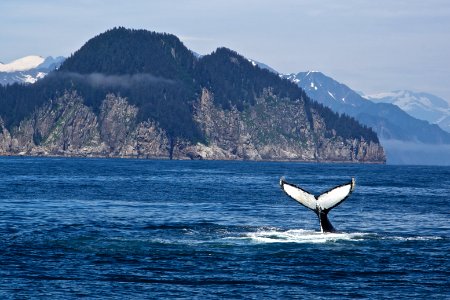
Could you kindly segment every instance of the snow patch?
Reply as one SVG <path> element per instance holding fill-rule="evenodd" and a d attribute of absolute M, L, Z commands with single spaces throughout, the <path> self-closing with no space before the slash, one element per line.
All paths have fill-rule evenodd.
<path fill-rule="evenodd" d="M 401 95 L 401 93 L 397 92 L 382 92 L 380 93 L 368 95 L 364 95 L 363 97 L 369 100 L 376 99 L 391 98 L 397 97 Z"/>
<path fill-rule="evenodd" d="M 7 64 L 4 64 L 0 63 L 0 72 L 9 72 L 24 71 L 29 70 L 35 68 L 44 62 L 44 58 L 40 56 L 27 56 L 13 61 Z"/>
<path fill-rule="evenodd" d="M 38 80 L 30 75 L 25 75 L 23 80 L 24 80 L 25 83 L 34 83 Z"/>
<path fill-rule="evenodd" d="M 335 96 L 329 91 L 328 92 L 328 93 L 332 98 L 336 100 Z"/>
<path fill-rule="evenodd" d="M 254 61 L 250 59 L 247 59 L 254 67 L 257 66 L 257 63 Z"/>

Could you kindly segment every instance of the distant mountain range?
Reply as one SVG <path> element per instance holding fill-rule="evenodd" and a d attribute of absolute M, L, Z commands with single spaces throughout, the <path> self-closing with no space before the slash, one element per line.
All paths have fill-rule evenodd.
<path fill-rule="evenodd" d="M 51 57 L 44 58 L 40 56 L 27 56 L 6 64 L 0 63 L 0 85 L 4 85 L 16 83 L 34 83 L 38 80 L 43 78 L 50 72 L 59 67 L 65 58 L 61 56 L 55 58 Z"/>
<path fill-rule="evenodd" d="M 425 120 L 433 124 L 436 124 L 447 132 L 450 132 L 450 104 L 444 99 L 428 93 L 421 93 L 404 90 L 368 95 L 363 95 L 365 98 L 377 103 L 390 103 L 396 105 L 412 116 L 418 119 Z"/>

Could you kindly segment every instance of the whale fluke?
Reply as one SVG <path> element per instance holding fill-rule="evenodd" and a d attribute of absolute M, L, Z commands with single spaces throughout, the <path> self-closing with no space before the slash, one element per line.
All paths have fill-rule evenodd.
<path fill-rule="evenodd" d="M 345 200 L 353 192 L 355 185 L 355 180 L 353 177 L 350 182 L 333 188 L 317 197 L 310 193 L 295 185 L 285 181 L 284 176 L 280 180 L 280 187 L 286 194 L 302 205 L 314 211 L 317 215 L 319 219 L 322 232 L 334 232 L 336 231 L 327 217 L 328 212 L 333 208 L 337 206 Z"/>

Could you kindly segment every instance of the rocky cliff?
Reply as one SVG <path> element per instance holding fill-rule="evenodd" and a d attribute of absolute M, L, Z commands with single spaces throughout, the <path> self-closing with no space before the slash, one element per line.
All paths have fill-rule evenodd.
<path fill-rule="evenodd" d="M 91 157 L 114 157 L 241 160 L 281 160 L 359 162 L 385 163 L 384 149 L 377 143 L 365 141 L 361 138 L 345 139 L 326 128 L 324 120 L 314 109 L 310 116 L 306 115 L 305 102 L 301 100 L 279 99 L 269 88 L 256 100 L 256 104 L 241 111 L 235 108 L 224 109 L 214 104 L 214 94 L 205 87 L 193 107 L 194 118 L 205 139 L 195 143 L 187 139 L 172 137 L 153 120 L 138 121 L 139 108 L 129 103 L 127 99 L 113 94 L 108 94 L 102 103 L 98 112 L 94 112 L 76 91 L 67 92 L 46 102 L 18 125 L 8 130 L 0 117 L 0 155 L 86 156 Z"/>

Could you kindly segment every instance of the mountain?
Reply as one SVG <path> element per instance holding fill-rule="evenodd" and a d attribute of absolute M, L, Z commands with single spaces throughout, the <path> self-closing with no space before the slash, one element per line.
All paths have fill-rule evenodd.
<path fill-rule="evenodd" d="M 364 95 L 365 98 L 377 103 L 390 103 L 399 107 L 412 116 L 418 119 L 425 120 L 433 124 L 436 124 L 446 131 L 450 133 L 450 105 L 448 101 L 434 95 L 427 93 L 421 93 L 404 90 L 400 90 L 396 91 L 369 95 Z"/>
<path fill-rule="evenodd" d="M 43 78 L 50 72 L 59 67 L 64 60 L 64 57 L 58 57 L 54 58 L 50 56 L 44 59 L 43 57 L 37 56 L 28 56 L 21 58 L 7 64 L 0 63 L 0 85 L 4 85 L 16 83 L 34 83 L 38 80 Z"/>
<path fill-rule="evenodd" d="M 395 105 L 388 103 L 375 103 L 364 98 L 344 84 L 338 82 L 320 72 L 302 72 L 282 76 L 295 83 L 307 93 L 309 97 L 332 109 L 333 111 L 351 116 L 363 124 L 375 130 L 386 150 L 389 163 L 428 164 L 450 164 L 450 155 L 440 156 L 437 160 L 430 161 L 430 153 L 434 153 L 440 148 L 447 148 L 450 143 L 450 134 L 444 131 L 436 125 L 414 118 Z"/>
<path fill-rule="evenodd" d="M 386 157 L 375 133 L 348 116 L 341 116 L 313 101 L 297 85 L 251 63 L 248 59 L 229 49 L 219 48 L 211 54 L 197 57 L 174 35 L 121 28 L 114 28 L 91 39 L 70 57 L 56 70 L 32 85 L 11 85 L 0 88 L 0 150 L 2 154 L 133 157 L 145 157 L 188 159 L 233 159 L 364 162 L 384 163 Z"/>
<path fill-rule="evenodd" d="M 275 74 L 279 74 L 280 73 L 271 67 L 265 64 L 252 59 L 247 59 L 254 65 L 252 66 L 257 66 L 262 69 L 265 69 Z"/>
<path fill-rule="evenodd" d="M 356 108 L 363 108 L 370 105 L 370 102 L 363 98 L 344 84 L 340 83 L 320 72 L 316 71 L 310 71 L 308 72 L 300 72 L 296 74 L 292 74 L 284 75 L 285 78 L 293 82 L 306 91 L 311 98 L 336 111 L 342 113 L 348 113 Z"/>

